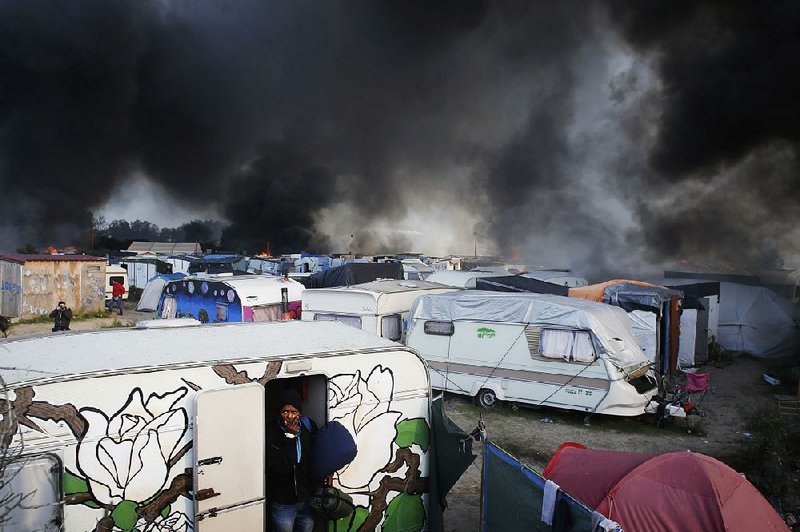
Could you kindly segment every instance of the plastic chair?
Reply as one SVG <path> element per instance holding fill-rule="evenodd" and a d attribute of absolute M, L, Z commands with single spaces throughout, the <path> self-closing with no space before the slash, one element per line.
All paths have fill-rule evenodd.
<path fill-rule="evenodd" d="M 694 374 L 687 374 L 687 381 L 686 385 L 678 386 L 678 390 L 684 394 L 686 398 L 686 402 L 684 403 L 684 407 L 689 406 L 688 413 L 693 409 L 698 409 L 699 405 L 703 402 L 710 388 L 709 380 L 711 376 L 707 373 L 696 373 Z M 691 400 L 693 395 L 699 395 L 699 400 L 695 401 Z"/>

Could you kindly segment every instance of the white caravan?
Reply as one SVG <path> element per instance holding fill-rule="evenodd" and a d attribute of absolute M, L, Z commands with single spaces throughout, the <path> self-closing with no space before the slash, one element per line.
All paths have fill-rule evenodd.
<path fill-rule="evenodd" d="M 277 393 L 291 387 L 303 393 L 306 414 L 320 425 L 336 419 L 351 433 L 358 447 L 354 460 L 334 474 L 334 485 L 351 495 L 358 510 L 335 524 L 343 531 L 354 521 L 367 529 L 423 530 L 440 504 L 429 487 L 434 448 L 431 432 L 429 375 L 423 359 L 406 347 L 337 324 L 295 322 L 209 325 L 170 328 L 150 327 L 77 332 L 0 341 L 3 366 L 0 372 L 8 388 L 0 401 L 4 415 L 4 445 L 10 444 L 0 498 L 5 530 L 242 531 L 266 531 L 266 523 L 265 425 L 277 418 Z M 160 320 L 159 326 L 182 320 Z"/>
<path fill-rule="evenodd" d="M 122 297 L 124 300 L 128 300 L 129 286 L 129 281 L 127 269 L 117 265 L 106 265 L 105 276 L 106 280 L 105 285 L 105 300 L 108 301 L 112 299 L 112 283 L 115 281 L 120 282 L 125 287 L 125 292 Z"/>
<path fill-rule="evenodd" d="M 510 273 L 506 271 L 481 271 L 445 270 L 437 271 L 426 278 L 427 281 L 458 288 L 475 289 L 476 285 L 476 280 L 479 278 L 504 276 Z"/>
<path fill-rule="evenodd" d="M 301 318 L 305 321 L 337 321 L 390 340 L 399 341 L 405 329 L 408 313 L 414 301 L 421 295 L 450 292 L 457 289 L 439 284 L 422 281 L 387 280 L 376 281 L 343 287 L 308 289 L 303 292 Z"/>
<path fill-rule="evenodd" d="M 541 294 L 517 294 L 480 291 L 462 291 L 453 293 L 420 297 L 411 309 L 406 342 L 429 362 L 432 387 L 475 397 L 482 406 L 491 407 L 498 400 L 571 409 L 594 413 L 628 416 L 643 414 L 646 403 L 657 393 L 655 377 L 647 360 L 635 340 L 625 311 L 620 308 L 575 298 Z"/>

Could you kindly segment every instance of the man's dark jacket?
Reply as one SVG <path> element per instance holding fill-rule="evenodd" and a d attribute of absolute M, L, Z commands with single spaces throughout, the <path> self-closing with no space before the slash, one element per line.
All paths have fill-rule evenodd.
<path fill-rule="evenodd" d="M 309 500 L 317 487 L 311 477 L 312 434 L 301 421 L 300 425 L 301 459 L 297 464 L 296 439 L 287 437 L 277 420 L 267 424 L 267 496 L 270 501 L 282 504 L 292 504 Z M 316 426 L 310 419 L 311 431 L 316 431 Z"/>
<path fill-rule="evenodd" d="M 50 318 L 54 320 L 54 326 L 57 328 L 64 329 L 69 327 L 73 314 L 71 309 L 68 308 L 62 311 L 58 309 L 53 310 L 50 314 Z"/>

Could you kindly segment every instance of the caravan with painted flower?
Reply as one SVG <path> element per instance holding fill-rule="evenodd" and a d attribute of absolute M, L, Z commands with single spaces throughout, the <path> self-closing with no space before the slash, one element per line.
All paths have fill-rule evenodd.
<path fill-rule="evenodd" d="M 265 427 L 276 419 L 278 395 L 287 388 L 301 392 L 305 405 L 304 414 L 320 425 L 336 420 L 350 432 L 358 448 L 354 459 L 333 474 L 333 484 L 354 499 L 355 511 L 335 523 L 318 522 L 316 529 L 359 530 L 420 530 L 434 528 L 440 509 L 432 481 L 434 445 L 428 372 L 423 360 L 408 348 L 340 324 L 295 322 L 117 329 L 17 339 L 0 342 L 4 368 L 0 372 L 9 390 L 1 402 L 5 443 L 10 445 L 14 459 L 6 469 L 6 493 L 28 495 L 24 505 L 12 505 L 8 525 L 17 530 L 266 531 L 268 473 L 265 468 Z"/>

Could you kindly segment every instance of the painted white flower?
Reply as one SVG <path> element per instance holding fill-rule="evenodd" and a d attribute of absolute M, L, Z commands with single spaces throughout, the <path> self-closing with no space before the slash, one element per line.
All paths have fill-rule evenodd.
<path fill-rule="evenodd" d="M 169 479 L 170 461 L 178 450 L 188 426 L 188 417 L 184 408 L 175 408 L 176 404 L 187 394 L 187 388 L 181 388 L 159 396 L 153 392 L 145 402 L 140 388 L 134 388 L 124 406 L 109 419 L 104 412 L 91 407 L 82 408 L 80 412 L 88 423 L 87 430 L 77 447 L 77 466 L 85 477 L 95 498 L 103 504 L 115 505 L 124 500 L 139 502 L 146 501 L 164 489 Z"/>
<path fill-rule="evenodd" d="M 193 525 L 190 518 L 182 512 L 176 511 L 164 517 L 160 516 L 149 524 L 142 520 L 137 523 L 137 529 L 148 532 L 193 532 Z"/>
<path fill-rule="evenodd" d="M 390 410 L 393 393 L 394 381 L 392 371 L 379 365 L 373 369 L 366 379 L 361 377 L 361 373 L 337 375 L 330 380 L 329 404 L 335 415 L 333 419 L 341 423 L 353 436 L 359 451 L 352 463 L 337 472 L 337 480 L 345 491 L 356 491 L 366 488 L 375 474 L 391 460 L 393 455 L 393 443 L 396 431 L 395 426 L 402 413 Z"/>

